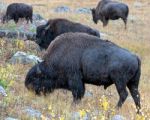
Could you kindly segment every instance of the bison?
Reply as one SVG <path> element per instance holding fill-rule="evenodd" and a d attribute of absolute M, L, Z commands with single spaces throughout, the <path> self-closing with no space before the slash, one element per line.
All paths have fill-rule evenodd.
<path fill-rule="evenodd" d="M 49 46 L 44 56 L 44 60 L 40 63 L 37 64 L 30 69 L 26 76 L 25 81 L 25 85 L 29 90 L 33 91 L 38 95 L 42 94 L 46 95 L 46 94 L 51 92 L 55 89 L 66 89 L 71 91 L 73 96 L 73 101 L 75 102 L 79 100 L 84 96 L 85 90 L 85 83 L 96 85 L 98 86 L 103 85 L 105 89 L 110 85 L 115 84 L 117 90 L 120 98 L 117 105 L 120 108 L 128 96 L 127 86 L 133 98 L 138 111 L 138 113 L 141 107 L 140 104 L 140 95 L 138 89 L 141 70 L 141 64 L 140 60 L 137 56 L 125 49 L 120 47 L 113 43 L 107 40 L 102 40 L 97 37 L 83 33 L 65 33 L 55 38 Z"/>
<path fill-rule="evenodd" d="M 32 24 L 32 20 L 33 10 L 32 6 L 22 3 L 13 3 L 11 4 L 7 7 L 7 9 L 6 13 L 3 17 L 3 18 L 2 22 L 5 23 L 5 20 L 7 22 L 12 19 L 16 22 L 14 23 L 17 23 L 20 17 L 21 18 L 25 18 L 27 20 L 27 24 L 29 21 L 29 19 Z"/>
<path fill-rule="evenodd" d="M 126 30 L 127 19 L 129 11 L 129 9 L 127 5 L 126 4 L 115 1 L 107 0 L 101 0 L 97 6 L 96 8 L 91 9 L 92 11 L 92 15 L 94 23 L 97 24 L 99 19 L 100 20 L 101 20 L 103 24 L 103 28 L 105 26 L 107 26 L 109 20 L 115 20 L 120 18 L 124 21 L 125 27 Z"/>
<path fill-rule="evenodd" d="M 47 49 L 51 41 L 55 39 L 55 38 L 61 34 L 68 32 L 82 32 L 90 34 L 95 36 L 100 37 L 100 35 L 98 31 L 89 27 L 85 25 L 81 25 L 83 24 L 73 22 L 66 19 L 61 18 L 57 18 L 55 19 L 50 19 L 45 25 L 41 25 L 37 27 L 36 32 L 36 41 L 35 41 L 41 48 L 46 49 Z"/>

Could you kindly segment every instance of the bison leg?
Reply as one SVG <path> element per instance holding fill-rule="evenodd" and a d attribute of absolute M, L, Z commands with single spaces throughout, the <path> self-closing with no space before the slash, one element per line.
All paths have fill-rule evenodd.
<path fill-rule="evenodd" d="M 85 87 L 83 82 L 81 78 L 82 78 L 80 75 L 76 74 L 74 76 L 73 74 L 69 80 L 69 84 L 68 82 L 69 88 L 72 92 L 73 97 L 73 101 L 76 103 L 78 100 L 82 100 L 81 99 L 84 95 L 85 91 Z"/>
<path fill-rule="evenodd" d="M 128 93 L 126 89 L 126 83 L 124 81 L 126 80 L 122 80 L 122 78 L 118 79 L 119 80 L 115 79 L 114 82 L 118 93 L 119 95 L 119 100 L 117 106 L 118 108 L 122 107 L 122 105 L 126 99 L 128 95 Z"/>
<path fill-rule="evenodd" d="M 125 30 L 127 27 L 127 19 L 126 18 L 124 19 L 125 18 L 122 19 L 125 25 Z"/>
<path fill-rule="evenodd" d="M 15 23 L 17 24 L 19 19 L 17 17 L 15 18 L 14 19 Z"/>
<path fill-rule="evenodd" d="M 135 86 L 133 82 L 133 84 L 131 83 L 130 83 L 127 85 L 131 94 L 131 95 L 133 98 L 136 105 L 138 115 L 140 112 L 141 107 L 140 102 L 140 95 L 138 91 L 138 87 L 136 85 Z"/>
<path fill-rule="evenodd" d="M 28 16 L 27 18 L 26 16 L 27 23 L 28 25 L 29 20 Z"/>
<path fill-rule="evenodd" d="M 31 16 L 30 19 L 29 17 L 31 24 L 33 21 L 32 17 Z"/>
<path fill-rule="evenodd" d="M 102 19 L 103 23 L 103 27 L 107 26 L 108 22 L 108 18 L 107 20 L 103 15 L 103 19 L 102 17 L 103 21 Z"/>

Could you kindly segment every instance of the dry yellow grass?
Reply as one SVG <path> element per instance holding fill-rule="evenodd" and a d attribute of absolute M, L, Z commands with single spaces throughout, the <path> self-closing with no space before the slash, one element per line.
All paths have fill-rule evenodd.
<path fill-rule="evenodd" d="M 149 0 L 140 0 L 145 7 L 138 8 L 134 7 L 135 0 L 121 0 L 128 4 L 130 9 L 130 15 L 135 17 L 135 21 L 129 20 L 128 22 L 128 26 L 127 30 L 124 30 L 124 25 L 121 20 L 115 21 L 110 21 L 107 27 L 103 28 L 101 21 L 96 26 L 92 21 L 91 15 L 87 15 L 71 13 L 54 13 L 51 9 L 61 5 L 66 5 L 73 9 L 77 7 L 93 7 L 97 5 L 98 0 L 4 0 L 7 4 L 15 2 L 23 2 L 31 4 L 44 4 L 45 6 L 38 7 L 34 5 L 34 11 L 39 13 L 47 19 L 51 18 L 64 17 L 68 19 L 86 24 L 94 28 L 96 28 L 102 32 L 108 34 L 106 38 L 117 44 L 122 47 L 126 48 L 140 56 L 142 63 L 142 73 L 140 81 L 140 85 L 139 89 L 141 94 L 141 98 L 142 110 L 146 120 L 150 120 L 150 93 L 149 95 L 150 87 L 150 79 L 149 81 L 150 75 L 150 39 L 149 34 L 150 36 L 150 26 L 149 22 L 150 14 L 149 15 L 150 8 L 150 4 Z M 61 90 L 58 90 L 51 94 L 45 97 L 44 96 L 38 97 L 27 91 L 24 85 L 24 81 L 26 73 L 30 69 L 31 65 L 25 65 L 27 66 L 19 65 L 13 65 L 14 69 L 13 74 L 18 77 L 15 77 L 13 85 L 10 87 L 11 91 L 8 91 L 8 97 L 4 98 L 0 100 L 0 118 L 2 119 L 7 116 L 11 116 L 16 117 L 22 119 L 29 119 L 29 117 L 21 111 L 27 106 L 30 106 L 36 109 L 41 111 L 43 115 L 43 119 L 48 114 L 54 114 L 54 116 L 60 114 L 66 119 L 64 120 L 69 119 L 71 111 L 79 111 L 83 109 L 90 111 L 91 115 L 95 109 L 103 110 L 103 115 L 106 120 L 110 117 L 108 117 L 109 112 L 104 110 L 99 104 L 101 104 L 99 100 L 104 94 L 108 99 L 108 101 L 111 107 L 110 110 L 113 111 L 113 108 L 116 104 L 118 100 L 118 95 L 115 86 L 110 86 L 105 92 L 103 87 L 99 87 L 91 85 L 86 85 L 86 90 L 93 92 L 93 98 L 84 98 L 79 105 L 72 106 L 72 96 L 70 92 L 65 93 Z M 127 99 L 121 110 L 115 112 L 120 114 L 127 118 L 127 120 L 136 119 L 135 109 L 133 100 Z M 4 46 L 0 46 L 0 50 L 4 53 L 0 55 L 0 60 L 1 65 L 0 67 L 5 67 L 6 65 L 5 60 L 9 58 L 11 54 L 20 49 L 11 43 L 6 42 Z M 37 53 L 36 51 L 32 49 L 27 47 L 20 50 L 28 52 L 29 51 L 38 55 L 41 56 L 41 53 Z M 102 119 L 100 116 L 97 120 Z"/>

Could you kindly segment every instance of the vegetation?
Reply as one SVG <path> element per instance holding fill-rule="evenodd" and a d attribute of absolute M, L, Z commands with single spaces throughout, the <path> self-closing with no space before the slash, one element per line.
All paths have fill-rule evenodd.
<path fill-rule="evenodd" d="M 38 56 L 42 57 L 43 53 L 36 50 L 37 47 L 34 42 L 30 45 L 23 41 L 16 40 L 0 39 L 0 83 L 5 89 L 6 87 L 7 97 L 0 97 L 0 119 L 3 119 L 8 116 L 25 120 L 36 119 L 38 118 L 32 118 L 24 113 L 24 109 L 28 106 L 40 111 L 42 114 L 40 119 L 44 120 L 49 117 L 53 120 L 69 120 L 72 116 L 71 112 L 79 112 L 81 120 L 85 115 L 90 114 L 92 120 L 108 120 L 112 118 L 115 114 L 119 114 L 124 116 L 128 120 L 150 120 L 150 103 L 149 105 L 150 95 L 149 93 L 150 89 L 150 73 L 150 43 L 149 21 L 150 15 L 149 13 L 150 9 L 149 4 L 150 4 L 148 0 L 142 0 L 143 6 L 138 8 L 134 6 L 135 0 L 121 0 L 129 5 L 130 14 L 127 26 L 127 30 L 124 30 L 124 23 L 120 20 L 114 21 L 110 21 L 107 27 L 103 28 L 100 21 L 96 26 L 92 21 L 92 17 L 88 14 L 64 13 L 56 13 L 51 10 L 57 6 L 66 5 L 73 9 L 80 7 L 95 7 L 98 1 L 96 0 L 52 0 L 54 1 L 46 0 L 21 0 L 21 2 L 32 4 L 44 4 L 44 6 L 34 6 L 34 11 L 40 14 L 47 19 L 51 18 L 62 17 L 85 24 L 97 29 L 106 34 L 105 38 L 137 54 L 141 58 L 142 64 L 142 71 L 139 88 L 141 96 L 142 111 L 142 115 L 136 115 L 136 111 L 134 103 L 130 95 L 129 96 L 120 110 L 116 110 L 115 107 L 118 100 L 118 95 L 114 84 L 105 91 L 102 86 L 86 85 L 86 90 L 93 93 L 93 97 L 84 97 L 82 101 L 77 105 L 72 105 L 72 97 L 71 92 L 63 90 L 58 90 L 51 94 L 47 96 L 35 96 L 34 93 L 30 93 L 24 86 L 24 82 L 27 71 L 31 68 L 32 65 L 23 65 L 19 64 L 11 65 L 6 62 L 16 51 L 23 51 L 28 53 L 32 53 Z M 0 22 L 0 26 L 8 28 L 8 26 L 14 28 L 14 23 L 10 22 L 8 24 L 2 25 Z M 5 2 L 8 4 L 14 2 L 20 2 L 20 0 L 7 0 L 3 2 Z"/>

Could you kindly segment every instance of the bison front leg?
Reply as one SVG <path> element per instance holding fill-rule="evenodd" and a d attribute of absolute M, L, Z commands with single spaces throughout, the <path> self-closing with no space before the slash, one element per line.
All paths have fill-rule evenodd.
<path fill-rule="evenodd" d="M 108 22 L 108 18 L 107 20 L 105 17 L 104 15 L 102 19 L 103 23 L 103 27 L 107 26 Z"/>
<path fill-rule="evenodd" d="M 80 99 L 81 101 L 81 99 L 84 95 L 85 91 L 85 87 L 83 81 L 82 82 L 82 78 L 79 74 L 75 74 L 74 76 L 73 74 L 69 80 L 69 84 L 68 82 L 69 88 L 72 92 L 73 98 L 73 102 L 77 103 Z"/>

